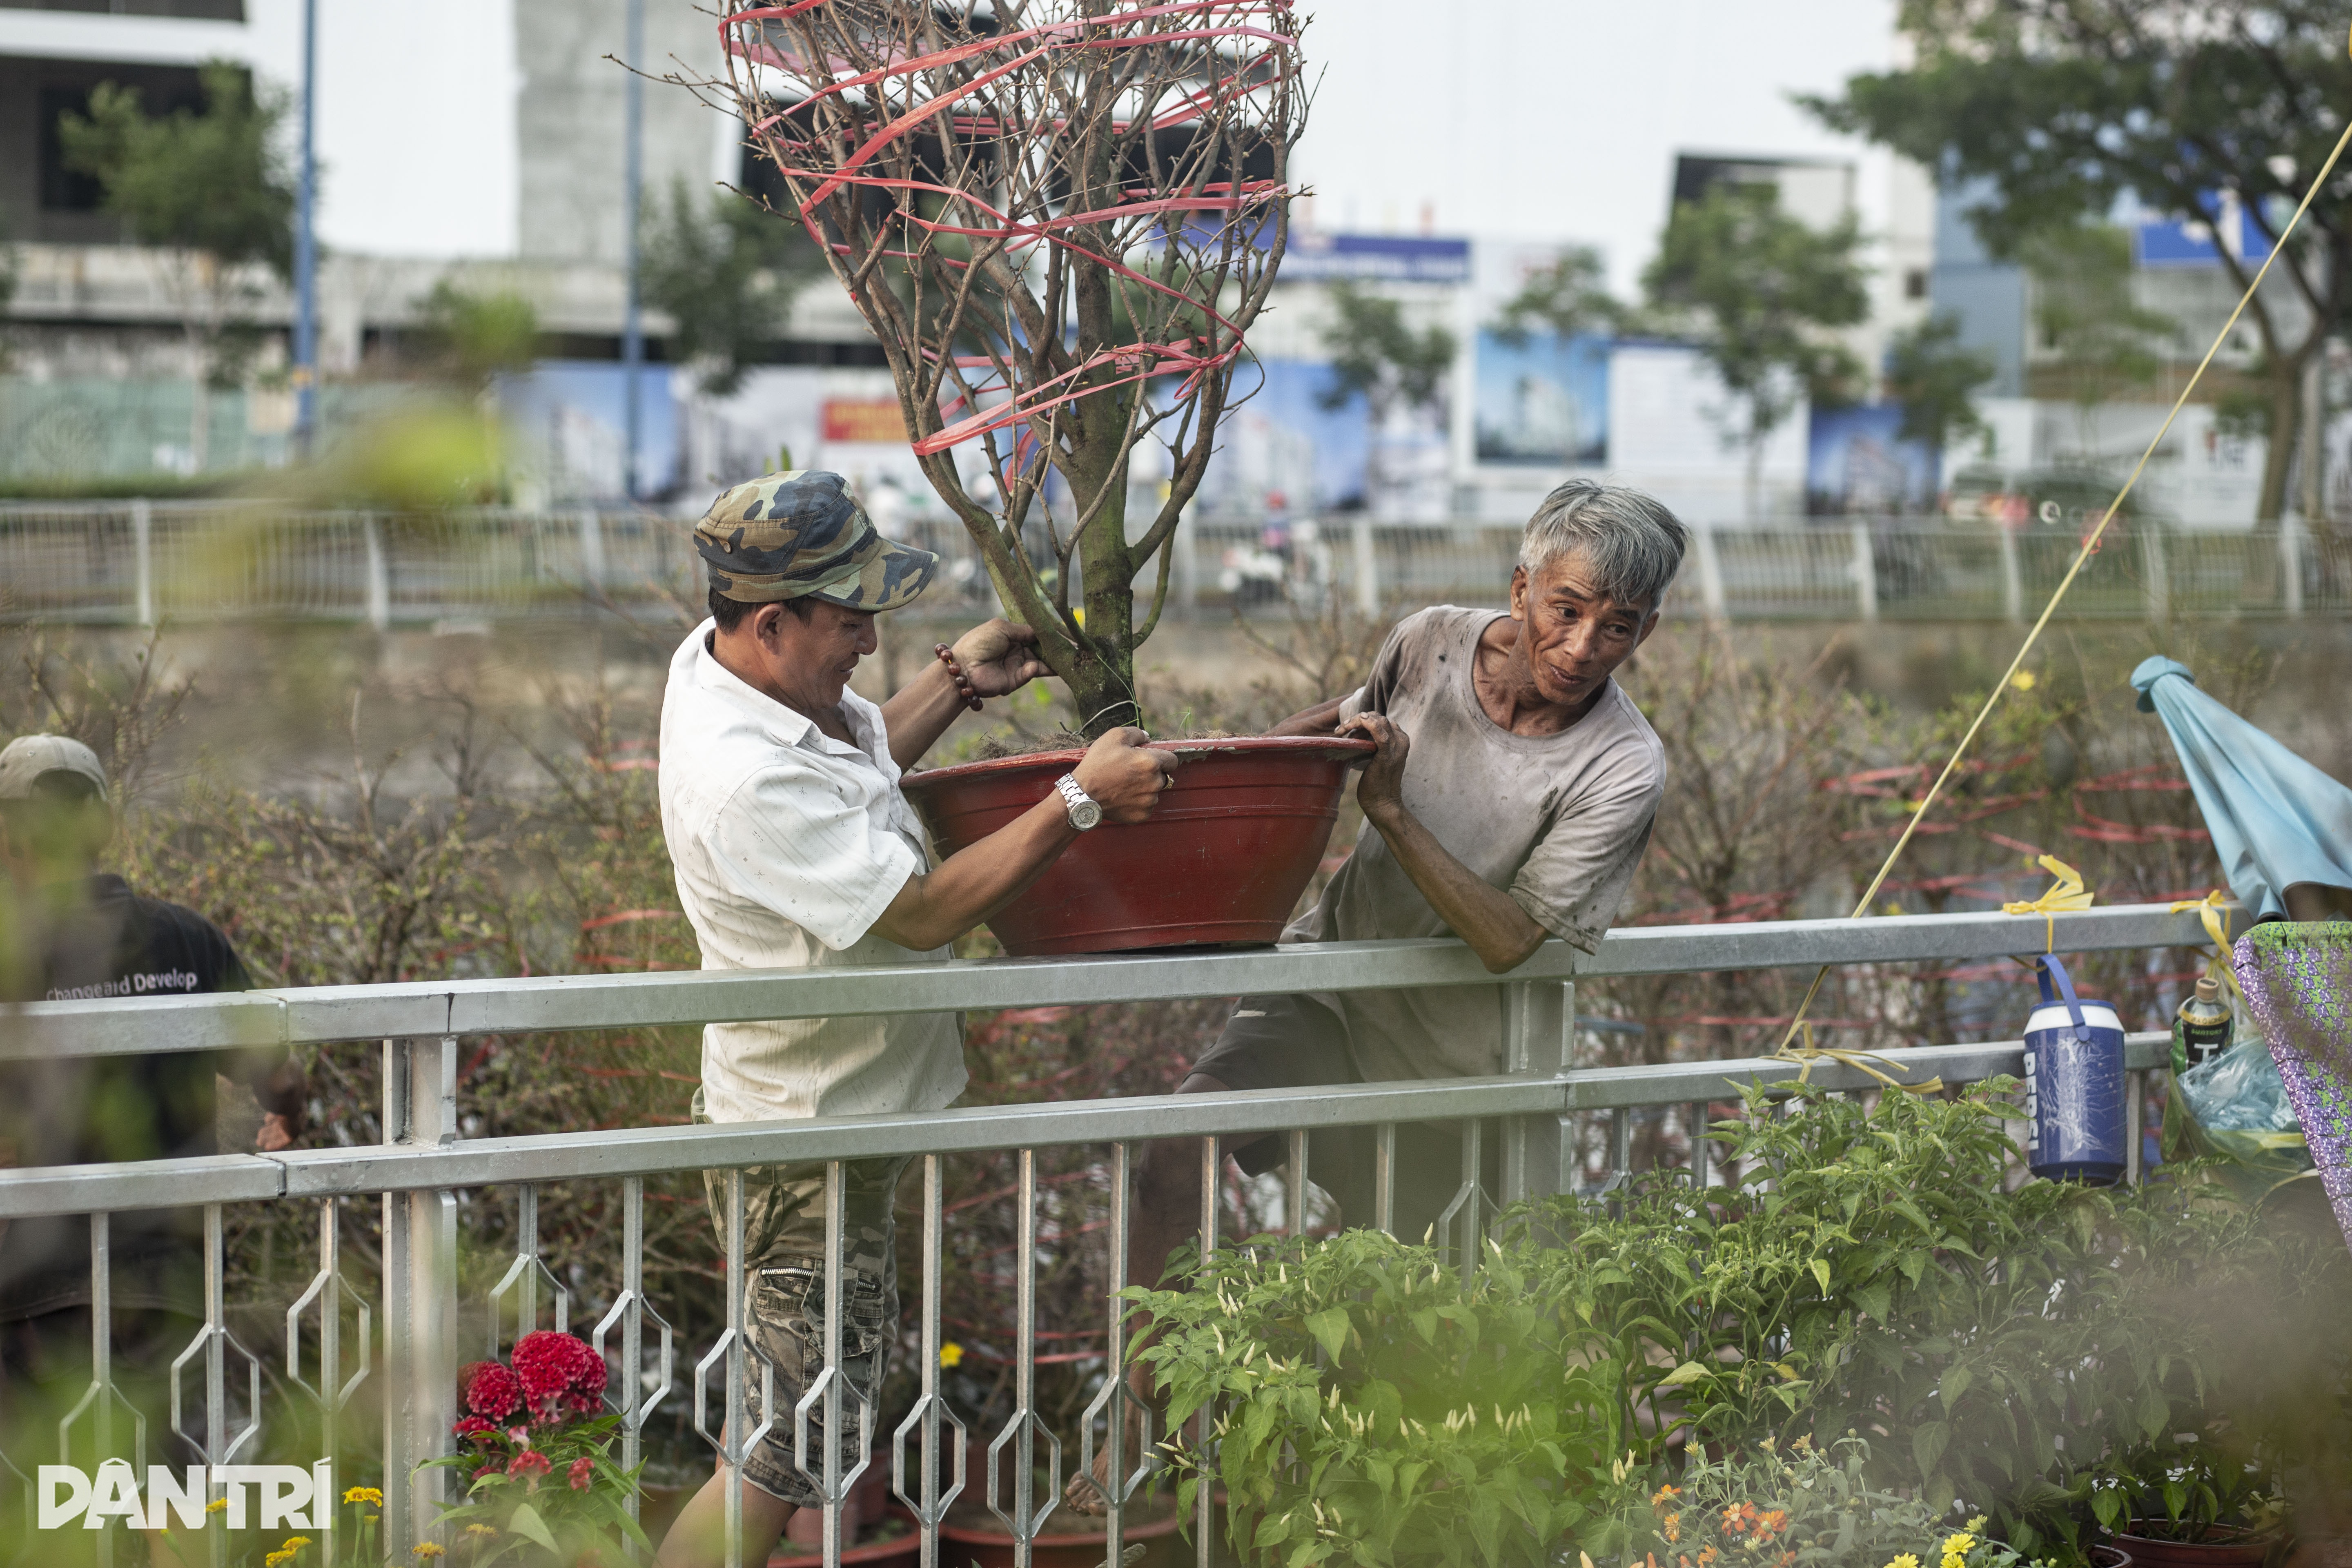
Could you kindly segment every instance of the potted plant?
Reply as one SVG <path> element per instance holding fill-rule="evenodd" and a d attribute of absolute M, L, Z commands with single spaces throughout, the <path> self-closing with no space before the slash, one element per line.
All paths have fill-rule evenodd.
<path fill-rule="evenodd" d="M 1288 238 L 1288 155 L 1306 121 L 1298 15 L 1287 0 L 1188 0 L 1153 7 L 1009 0 L 983 8 L 811 0 L 735 11 L 721 22 L 728 95 L 886 357 L 911 447 L 928 480 L 970 534 L 1007 615 L 1036 629 L 1040 657 L 1068 687 L 1085 741 L 1140 720 L 1134 657 L 1166 607 L 1180 516 L 1199 488 L 1245 367 L 1245 334 L 1265 305 Z M 992 926 L 1019 954 L 1273 939 L 1315 868 L 1355 744 L 1231 740 L 1202 750 L 1150 826 L 1088 835 Z M 945 851 L 1043 798 L 1073 758 L 1058 754 L 935 771 L 907 782 Z"/>
<path fill-rule="evenodd" d="M 466 1481 L 462 1500 L 443 1508 L 440 1520 L 453 1562 L 462 1564 L 572 1565 L 595 1553 L 617 1563 L 628 1544 L 650 1552 L 652 1545 L 625 1506 L 636 1490 L 641 1467 L 625 1469 L 612 1458 L 620 1418 L 604 1410 L 606 1363 L 587 1342 L 569 1334 L 540 1330 L 518 1339 L 509 1362 L 471 1363 L 460 1371 L 461 1417 L 452 1429 L 460 1449 L 426 1464 L 454 1471 Z"/>
<path fill-rule="evenodd" d="M 2102 1526 L 2141 1568 L 2257 1568 L 2284 1545 L 2289 1506 L 2275 1469 L 2231 1444 L 2183 1432 L 2134 1446 L 2100 1468 L 2092 1487 L 2092 1510 Z"/>

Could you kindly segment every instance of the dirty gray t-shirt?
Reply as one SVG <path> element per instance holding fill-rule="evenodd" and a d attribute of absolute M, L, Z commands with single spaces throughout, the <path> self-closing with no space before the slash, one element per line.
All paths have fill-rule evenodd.
<path fill-rule="evenodd" d="M 1402 803 L 1450 854 L 1494 887 L 1504 890 L 1540 926 L 1588 952 L 1596 950 L 1646 847 L 1665 774 L 1662 744 L 1633 702 L 1612 680 L 1591 710 L 1569 730 L 1544 737 L 1514 735 L 1488 718 L 1472 685 L 1477 642 L 1498 613 L 1441 605 L 1415 614 L 1391 630 L 1363 688 L 1348 699 L 1341 712 L 1381 711 L 1410 738 Z M 1502 1071 L 1502 989 L 1482 986 L 1318 994 L 1346 1024 L 1356 1068 L 1366 1081 L 1489 1075 Z M 1453 936 L 1369 822 L 1350 856 L 1315 905 L 1285 931 L 1286 942 Z"/>

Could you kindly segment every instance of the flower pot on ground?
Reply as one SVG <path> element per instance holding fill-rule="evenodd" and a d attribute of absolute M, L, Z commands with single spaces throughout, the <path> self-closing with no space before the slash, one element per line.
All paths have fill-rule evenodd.
<path fill-rule="evenodd" d="M 1014 1568 L 1014 1542 L 1009 1529 L 982 1502 L 961 1498 L 940 1528 L 941 1559 L 961 1568 Z M 1059 1507 L 1046 1521 L 1046 1531 L 1031 1541 L 1032 1568 L 1101 1568 L 1108 1554 L 1104 1521 L 1081 1516 Z M 1122 1568 L 1179 1568 L 1192 1554 L 1178 1534 L 1183 1520 L 1165 1497 L 1129 1504 L 1122 1534 L 1128 1552 L 1139 1544 L 1146 1549 L 1135 1563 L 1122 1563 Z"/>
<path fill-rule="evenodd" d="M 2134 1558 L 2119 1546 L 2106 1543 L 2095 1543 L 2087 1549 L 2086 1554 L 2093 1568 L 2134 1568 Z"/>
<path fill-rule="evenodd" d="M 840 1563 L 863 1568 L 901 1568 L 919 1560 L 921 1540 L 911 1512 L 895 1504 L 873 1521 L 854 1531 L 841 1552 Z M 769 1558 L 769 1568 L 811 1568 L 823 1563 L 822 1539 L 816 1546 L 795 1539 L 781 1542 Z"/>
<path fill-rule="evenodd" d="M 2261 1568 L 2280 1538 L 2273 1532 L 2260 1532 L 2245 1528 L 2218 1525 L 2207 1527 L 2200 1541 L 2164 1539 L 2125 1531 L 2113 1538 L 2116 1547 L 2127 1554 L 2135 1568 Z M 2135 1521 L 2134 1531 L 2143 1527 L 2142 1521 Z"/>
<path fill-rule="evenodd" d="M 1042 877 L 988 923 L 1006 950 L 1018 957 L 1185 945 L 1259 944 L 1275 942 L 1320 859 L 1336 817 L 1349 764 L 1374 749 L 1369 741 L 1281 737 L 1154 743 L 1181 754 L 1182 763 L 1150 821 L 1135 826 L 1107 824 L 1082 836 Z M 999 829 L 1045 798 L 1084 753 L 1072 750 L 1007 758 L 909 774 L 903 784 L 944 857 Z"/>

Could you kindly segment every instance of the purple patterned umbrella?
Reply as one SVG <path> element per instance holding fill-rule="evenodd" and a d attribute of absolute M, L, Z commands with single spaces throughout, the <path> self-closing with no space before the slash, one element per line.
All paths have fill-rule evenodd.
<path fill-rule="evenodd" d="M 2352 924 L 2274 921 L 2257 926 L 2234 945 L 2233 964 L 2241 987 L 2271 1051 L 2339 1224 L 2352 1245 Z"/>

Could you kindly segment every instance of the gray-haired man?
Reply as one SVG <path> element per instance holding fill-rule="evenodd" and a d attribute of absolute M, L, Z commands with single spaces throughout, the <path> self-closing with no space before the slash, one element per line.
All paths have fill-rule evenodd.
<path fill-rule="evenodd" d="M 1366 826 L 1346 863 L 1284 940 L 1307 942 L 1460 936 L 1497 975 L 1515 968 L 1553 934 L 1591 952 L 1606 930 L 1646 847 L 1665 774 L 1661 742 L 1612 674 L 1656 629 L 1663 596 L 1682 562 L 1686 532 L 1666 508 L 1638 491 L 1579 479 L 1555 489 L 1528 523 L 1507 613 L 1440 606 L 1412 615 L 1391 630 L 1362 688 L 1286 720 L 1276 734 L 1365 734 L 1380 744 L 1357 790 Z M 1503 1071 L 1501 993 L 1488 987 L 1244 997 L 1180 1093 L 1485 1075 Z M 1151 1281 L 1197 1223 L 1200 1181 L 1192 1146 L 1168 1142 L 1146 1152 L 1129 1278 Z M 1393 1194 L 1396 1234 L 1418 1240 L 1453 1199 L 1460 1181 L 1460 1141 L 1446 1128 L 1400 1126 Z M 1373 1223 L 1371 1138 L 1366 1129 L 1316 1132 L 1308 1167 L 1349 1225 Z M 1262 1173 L 1286 1158 L 1286 1139 L 1273 1133 L 1234 1151 L 1244 1170 Z M 1099 1508 L 1095 1489 L 1076 1481 L 1067 1495 L 1078 1508 Z"/>

